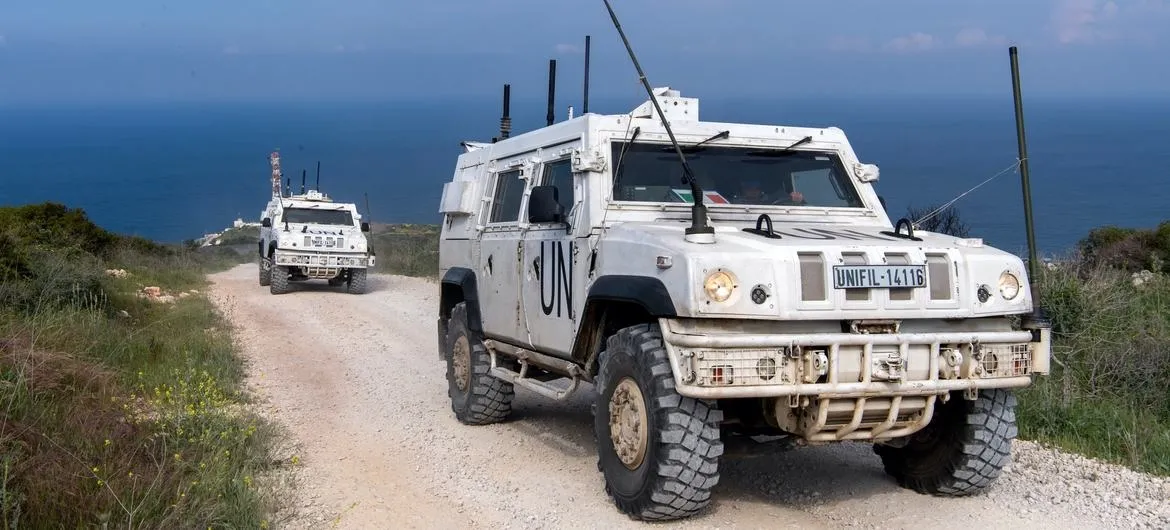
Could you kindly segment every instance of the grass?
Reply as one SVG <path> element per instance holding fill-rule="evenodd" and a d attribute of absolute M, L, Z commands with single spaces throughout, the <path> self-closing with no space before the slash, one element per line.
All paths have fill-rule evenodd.
<path fill-rule="evenodd" d="M 1022 437 L 1051 443 L 1066 449 L 1160 475 L 1170 475 L 1170 363 L 1170 279 L 1164 274 L 1151 274 L 1146 281 L 1135 287 L 1131 272 L 1101 265 L 1088 265 L 1075 261 L 1041 273 L 1041 298 L 1054 323 L 1053 351 L 1055 359 L 1053 373 L 1021 392 L 1019 418 Z"/>
<path fill-rule="evenodd" d="M 244 372 L 227 325 L 200 291 L 206 287 L 205 274 L 239 262 L 234 252 L 211 249 L 198 252 L 128 240 L 87 224 L 83 214 L 50 204 L 0 209 L 0 218 L 17 221 L 0 233 L 7 246 L 0 258 L 4 279 L 0 299 L 0 529 L 24 527 L 264 528 L 275 509 L 276 490 L 261 477 L 274 466 L 275 428 L 251 412 L 242 389 Z M 136 295 L 149 285 L 171 294 L 188 293 L 173 303 L 158 303 Z M 56 239 L 53 233 L 67 233 L 71 237 Z M 108 268 L 129 273 L 106 274 Z M 31 217 L 40 227 L 27 224 Z"/>

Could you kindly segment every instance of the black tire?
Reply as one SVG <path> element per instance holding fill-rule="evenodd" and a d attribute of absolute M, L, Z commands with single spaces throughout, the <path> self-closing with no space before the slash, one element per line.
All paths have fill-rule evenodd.
<path fill-rule="evenodd" d="M 290 291 L 290 283 L 289 270 L 287 266 L 283 266 L 273 265 L 271 270 L 270 289 L 270 293 L 275 295 L 284 294 Z"/>
<path fill-rule="evenodd" d="M 655 324 L 643 324 L 624 328 L 608 338 L 605 350 L 599 356 L 599 371 L 595 386 L 598 390 L 593 408 L 595 437 L 599 454 L 598 465 L 604 476 L 606 491 L 621 512 L 637 520 L 671 520 L 694 516 L 709 505 L 712 490 L 719 482 L 719 461 L 725 449 L 719 433 L 723 417 L 715 402 L 684 397 L 678 394 L 659 327 Z M 645 450 L 641 458 L 631 458 L 632 469 L 624 463 L 615 450 L 610 427 L 610 402 L 620 384 L 627 380 L 633 382 L 643 397 L 640 403 L 635 399 L 628 400 L 645 411 Z"/>
<path fill-rule="evenodd" d="M 975 401 L 964 400 L 959 392 L 954 393 L 946 404 L 936 405 L 934 418 L 923 430 L 913 435 L 903 448 L 875 444 L 874 451 L 881 457 L 886 472 L 903 487 L 922 493 L 940 496 L 966 496 L 978 493 L 992 485 L 1010 459 L 1011 445 L 1017 434 L 1015 407 L 1017 402 L 1013 392 L 1005 389 L 981 390 Z"/>
<path fill-rule="evenodd" d="M 351 294 L 364 294 L 367 290 L 367 269 L 350 269 L 349 276 L 347 283 L 347 292 Z"/>
<path fill-rule="evenodd" d="M 514 392 L 514 385 L 490 375 L 491 360 L 479 334 L 470 330 L 467 321 L 466 302 L 461 302 L 453 308 L 448 327 L 445 356 L 447 367 L 446 373 L 452 410 L 460 422 L 469 425 L 484 425 L 503 421 L 510 415 Z M 457 346 L 465 349 L 466 355 L 457 353 Z"/>
<path fill-rule="evenodd" d="M 262 256 L 258 259 L 259 279 L 259 286 L 269 286 L 271 281 L 271 262 Z"/>

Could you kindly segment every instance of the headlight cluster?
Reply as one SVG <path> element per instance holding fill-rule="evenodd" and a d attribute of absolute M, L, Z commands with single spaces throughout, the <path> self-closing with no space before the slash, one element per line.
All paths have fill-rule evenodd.
<path fill-rule="evenodd" d="M 736 287 L 735 278 L 729 273 L 722 270 L 717 270 L 707 276 L 704 282 L 704 289 L 708 297 L 716 302 L 725 302 L 731 297 Z"/>
<path fill-rule="evenodd" d="M 1021 284 L 1018 278 L 1010 272 L 1004 271 L 999 278 L 999 292 L 1004 299 L 1009 301 L 1015 299 L 1019 294 L 1021 290 Z"/>

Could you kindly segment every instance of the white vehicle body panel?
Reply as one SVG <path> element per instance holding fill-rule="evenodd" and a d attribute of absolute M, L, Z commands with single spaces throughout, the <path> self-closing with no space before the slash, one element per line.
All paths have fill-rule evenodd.
<path fill-rule="evenodd" d="M 836 155 L 862 207 L 825 207 L 708 203 L 709 224 L 715 228 L 714 244 L 691 243 L 683 236 L 692 215 L 689 203 L 615 201 L 613 141 L 624 141 L 638 128 L 637 143 L 661 143 L 664 157 L 676 157 L 666 132 L 647 102 L 627 115 L 587 114 L 493 143 L 465 143 L 451 182 L 445 184 L 439 210 L 444 214 L 440 244 L 440 276 L 454 269 L 473 271 L 485 337 L 516 347 L 571 361 L 578 334 L 590 290 L 599 278 L 615 275 L 657 279 L 666 288 L 675 314 L 661 321 L 680 393 L 697 397 L 759 397 L 789 395 L 893 395 L 903 391 L 870 381 L 868 365 L 878 349 L 913 365 L 914 384 L 908 387 L 922 395 L 963 388 L 1022 386 L 1030 374 L 1048 372 L 1047 329 L 1040 337 L 1008 328 L 1006 317 L 1033 311 L 1027 271 L 1021 258 L 974 240 L 921 232 L 913 239 L 898 237 L 876 191 L 877 167 L 860 162 L 842 129 L 699 121 L 698 101 L 661 88 L 655 92 L 679 143 L 686 147 L 728 130 L 727 137 L 703 144 L 779 150 L 810 136 L 797 150 Z M 702 388 L 686 380 L 688 356 L 707 348 L 757 361 L 769 349 L 803 346 L 819 346 L 834 365 L 830 379 L 857 377 L 854 387 L 779 385 L 780 381 L 728 388 Z M 943 369 L 936 362 L 953 344 L 1030 345 L 1026 372 L 980 381 L 974 371 L 942 385 Z M 927 284 L 918 288 L 836 289 L 833 285 L 834 265 L 923 265 Z M 545 172 L 558 161 L 570 161 L 571 177 L 560 197 L 568 224 L 532 224 L 527 220 L 529 195 L 534 185 L 545 184 Z M 905 329 L 881 336 L 842 332 L 841 322 L 897 319 Z M 713 301 L 703 287 L 707 276 L 718 269 L 730 273 L 737 285 L 727 301 Z M 492 217 L 499 175 L 523 186 L 506 199 L 507 213 Z M 768 214 L 778 239 L 748 232 L 761 214 Z M 1010 299 L 1000 293 L 1000 278 L 1006 272 L 1018 279 L 1018 294 Z M 758 286 L 768 294 L 763 304 L 752 300 L 751 291 Z M 855 355 L 855 372 L 848 374 L 846 357 Z M 793 363 L 793 378 L 803 374 Z"/>

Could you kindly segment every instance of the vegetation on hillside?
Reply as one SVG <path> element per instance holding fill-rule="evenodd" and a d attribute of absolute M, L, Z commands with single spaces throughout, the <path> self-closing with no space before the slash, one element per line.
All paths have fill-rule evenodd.
<path fill-rule="evenodd" d="M 1075 254 L 1039 269 L 1040 303 L 1053 321 L 1053 372 L 1048 376 L 1038 377 L 1034 385 L 1021 391 L 1019 417 L 1021 436 L 1162 475 L 1170 474 L 1170 355 L 1170 220 L 1152 229 L 1106 227 L 1093 230 L 1078 244 Z M 954 212 L 939 226 L 945 234 L 951 229 L 966 227 Z"/>
<path fill-rule="evenodd" d="M 199 291 L 206 285 L 204 274 L 240 261 L 232 250 L 208 249 L 196 252 L 109 233 L 90 222 L 83 212 L 52 203 L 0 209 L 0 454 L 0 528 L 33 527 L 265 527 L 273 498 L 259 474 L 272 466 L 273 428 L 248 411 L 242 389 L 243 369 L 226 325 Z"/>
<path fill-rule="evenodd" d="M 439 226 L 422 224 L 373 224 L 371 228 L 370 237 L 373 248 L 376 253 L 376 268 L 378 272 L 420 277 L 436 277 L 439 269 L 438 256 Z"/>

